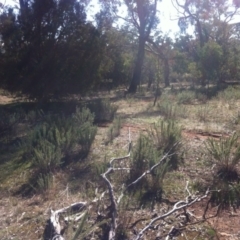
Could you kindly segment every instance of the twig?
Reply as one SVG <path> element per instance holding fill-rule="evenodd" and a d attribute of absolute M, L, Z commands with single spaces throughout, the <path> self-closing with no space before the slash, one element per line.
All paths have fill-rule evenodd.
<path fill-rule="evenodd" d="M 182 201 L 177 202 L 173 207 L 171 210 L 166 213 L 151 220 L 151 222 L 145 227 L 140 231 L 135 239 L 136 240 L 137 240 L 141 239 L 143 235 L 155 222 L 163 219 L 173 214 L 173 213 L 182 209 L 190 206 L 197 202 L 201 201 L 206 198 L 207 198 L 209 194 L 209 190 L 207 190 L 204 196 L 197 197 L 190 202 Z"/>
<path fill-rule="evenodd" d="M 117 226 L 117 203 L 115 199 L 114 193 L 113 186 L 110 181 L 107 177 L 107 175 L 111 173 L 115 170 L 121 170 L 123 169 L 113 167 L 113 163 L 116 161 L 118 161 L 126 159 L 130 157 L 132 144 L 131 142 L 130 127 L 129 129 L 129 135 L 128 133 L 129 139 L 129 146 L 128 153 L 126 156 L 115 158 L 112 159 L 109 164 L 109 168 L 107 169 L 105 173 L 101 174 L 102 178 L 103 178 L 107 185 L 111 203 L 111 212 L 110 212 L 112 220 L 108 238 L 108 240 L 114 240 L 115 238 Z"/>

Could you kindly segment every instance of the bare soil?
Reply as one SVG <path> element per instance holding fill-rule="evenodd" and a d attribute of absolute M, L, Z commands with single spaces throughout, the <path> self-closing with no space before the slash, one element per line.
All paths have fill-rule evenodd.
<path fill-rule="evenodd" d="M 77 201 L 84 201 L 85 195 L 83 194 L 84 186 L 79 187 L 80 191 L 73 193 L 69 186 L 68 179 L 63 171 L 58 172 L 55 177 L 55 186 L 52 190 L 48 191 L 43 194 L 37 194 L 27 198 L 14 194 L 17 187 L 27 179 L 28 168 L 21 170 L 21 173 L 17 172 L 0 184 L 1 195 L 0 204 L 0 239 L 6 240 L 15 239 L 41 239 L 45 225 L 44 225 L 49 216 L 49 208 L 58 209 Z M 134 143 L 141 132 L 146 132 L 150 124 L 159 118 L 158 114 L 150 114 L 146 110 L 153 102 L 153 98 L 142 98 L 134 99 L 127 100 L 123 99 L 114 101 L 119 107 L 118 114 L 125 119 L 120 135 L 116 138 L 111 146 L 104 146 L 104 137 L 109 124 L 105 124 L 99 125 L 96 141 L 93 145 L 91 158 L 97 161 L 101 161 L 103 153 L 107 153 L 107 157 L 118 154 L 119 150 L 124 151 L 126 146 L 129 132 Z M 210 206 L 206 216 L 207 220 L 201 223 L 207 200 L 196 204 L 188 210 L 194 215 L 190 217 L 195 221 L 199 218 L 199 224 L 189 225 L 176 239 L 212 239 L 231 240 L 240 239 L 240 211 L 232 209 L 222 212 L 216 217 L 210 218 L 216 214 L 217 208 Z M 186 152 L 183 167 L 182 165 L 176 174 L 180 174 L 179 186 L 185 186 L 185 180 L 195 181 L 197 179 L 205 179 L 211 172 L 204 170 L 202 160 L 203 143 L 210 137 L 217 139 L 223 136 L 230 136 L 224 132 L 207 131 L 203 129 L 198 130 L 189 128 L 182 131 L 183 140 Z M 152 212 L 145 210 L 139 210 L 134 212 L 130 211 L 125 220 L 131 221 L 130 225 L 140 219 L 146 219 L 135 225 L 136 229 L 140 229 L 156 212 Z M 174 195 L 167 195 L 168 199 L 174 202 L 184 197 L 184 190 L 182 194 L 178 192 Z M 0 104 L 8 104 L 16 100 L 9 96 L 0 96 Z M 145 239 L 156 239 L 156 231 L 152 231 L 147 234 Z M 169 206 L 162 204 L 157 207 L 156 210 L 161 211 Z M 204 238 L 198 233 L 202 231 L 207 233 Z M 166 184 L 172 180 L 168 179 Z M 71 167 L 67 170 L 71 172 Z"/>

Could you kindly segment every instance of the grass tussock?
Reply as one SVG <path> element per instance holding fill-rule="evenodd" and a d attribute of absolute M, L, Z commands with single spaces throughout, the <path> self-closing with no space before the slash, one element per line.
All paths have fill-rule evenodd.
<path fill-rule="evenodd" d="M 239 207 L 239 203 L 240 195 L 240 186 L 239 182 L 240 178 L 239 166 L 240 160 L 240 147 L 238 143 L 239 138 L 237 134 L 233 134 L 230 138 L 222 138 L 218 141 L 213 139 L 206 140 L 205 146 L 209 155 L 209 159 L 210 163 L 214 166 L 212 172 L 213 170 L 213 179 L 212 184 L 213 192 L 210 200 L 214 204 L 219 205 L 223 208 L 227 208 L 231 206 Z"/>

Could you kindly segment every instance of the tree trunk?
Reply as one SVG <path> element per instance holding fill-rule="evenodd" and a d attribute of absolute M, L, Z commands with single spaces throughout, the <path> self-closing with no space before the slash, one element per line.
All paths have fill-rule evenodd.
<path fill-rule="evenodd" d="M 138 52 L 136 62 L 133 73 L 133 75 L 128 91 L 128 93 L 136 93 L 137 87 L 140 83 L 142 73 L 142 69 L 144 57 L 145 47 L 145 39 L 144 37 L 140 35 L 139 40 Z"/>
<path fill-rule="evenodd" d="M 170 72 L 169 67 L 168 59 L 164 59 L 164 75 L 165 87 L 169 87 L 170 86 L 169 75 Z"/>

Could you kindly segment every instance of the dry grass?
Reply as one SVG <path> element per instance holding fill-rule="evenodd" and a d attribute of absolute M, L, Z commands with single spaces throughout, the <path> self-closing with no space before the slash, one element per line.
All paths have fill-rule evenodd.
<path fill-rule="evenodd" d="M 96 173 L 95 167 L 104 163 L 113 157 L 121 155 L 127 151 L 128 131 L 130 128 L 132 141 L 135 144 L 140 132 L 145 132 L 151 124 L 163 118 L 159 113 L 157 107 L 153 107 L 154 96 L 148 95 L 142 97 L 132 96 L 127 99 L 119 98 L 114 98 L 114 103 L 119 107 L 117 113 L 124 120 L 124 124 L 121 129 L 120 134 L 110 143 L 106 146 L 105 141 L 109 123 L 98 126 L 98 131 L 88 159 L 83 163 L 73 163 L 54 174 L 54 180 L 52 188 L 42 194 L 34 194 L 26 196 L 22 196 L 19 191 L 23 185 L 28 183 L 29 167 L 27 163 L 20 165 L 16 157 L 0 163 L 1 169 L 4 169 L 0 178 L 0 239 L 41 239 L 50 208 L 57 209 L 61 208 L 78 201 L 88 201 L 94 197 L 95 188 L 99 186 L 99 191 L 103 191 L 105 187 Z M 188 113 L 186 117 L 177 117 L 177 122 L 182 128 L 183 143 L 185 152 L 184 157 L 184 163 L 178 170 L 168 173 L 165 178 L 163 184 L 164 193 L 163 197 L 173 202 L 186 197 L 185 185 L 187 180 L 191 182 L 191 188 L 193 191 L 199 180 L 207 180 L 211 173 L 208 166 L 206 168 L 204 151 L 202 149 L 204 141 L 213 134 L 228 135 L 235 131 L 239 132 L 240 128 L 238 122 L 232 123 L 237 116 L 240 109 L 240 100 L 224 99 L 222 96 L 220 99 L 215 97 L 207 101 L 207 103 L 200 103 L 196 101 L 192 104 L 184 104 L 184 109 Z M 213 221 L 187 228 L 183 235 L 178 237 L 178 239 L 214 239 L 214 235 L 218 235 L 219 239 L 231 239 L 222 236 L 219 232 L 229 234 L 237 233 L 238 229 L 239 217 L 229 230 L 222 224 L 215 226 Z M 126 206 L 121 209 L 120 214 L 120 223 L 129 226 L 144 215 L 146 219 L 150 219 L 153 213 L 148 209 L 143 209 L 131 210 L 126 198 Z M 155 206 L 155 212 L 159 213 L 165 210 L 169 207 L 166 203 L 162 203 Z M 205 206 L 198 205 L 196 208 L 192 209 L 196 215 L 200 215 Z M 177 100 L 173 93 L 170 97 L 172 103 L 178 106 Z M 148 239 L 155 239 L 156 233 L 154 231 L 149 232 Z M 6 100 L 5 96 L 0 98 L 3 104 L 7 104 L 11 99 Z M 145 223 L 144 221 L 136 225 L 136 229 L 140 229 Z M 115 179 L 116 183 L 120 183 L 119 174 Z M 166 225 L 166 231 L 171 227 Z M 159 102 L 164 101 L 160 97 Z M 222 216 L 226 218 L 226 214 Z"/>

